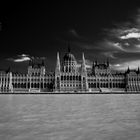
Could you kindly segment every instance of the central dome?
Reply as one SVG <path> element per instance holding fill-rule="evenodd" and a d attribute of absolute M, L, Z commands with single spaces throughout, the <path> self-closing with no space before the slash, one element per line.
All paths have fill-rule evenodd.
<path fill-rule="evenodd" d="M 65 54 L 63 58 L 64 61 L 76 61 L 75 57 L 74 56 L 74 55 L 69 52 Z"/>

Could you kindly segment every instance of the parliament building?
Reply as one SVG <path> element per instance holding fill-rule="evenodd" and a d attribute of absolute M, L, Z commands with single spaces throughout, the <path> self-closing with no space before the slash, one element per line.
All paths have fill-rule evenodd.
<path fill-rule="evenodd" d="M 129 67 L 126 71 L 122 72 L 112 70 L 110 67 L 109 61 L 108 61 L 104 63 L 99 63 L 96 61 L 94 61 L 91 68 L 87 68 L 86 66 L 84 53 L 81 55 L 82 59 L 80 66 L 77 62 L 74 56 L 71 52 L 69 48 L 68 50 L 65 54 L 62 60 L 60 60 L 59 52 L 58 54 L 57 52 L 56 65 L 54 72 L 48 72 L 46 71 L 44 61 L 42 60 L 39 62 L 33 59 L 29 61 L 28 70 L 27 74 L 17 73 L 11 72 L 10 70 L 6 71 L 0 71 L 0 92 L 3 93 L 49 93 L 103 93 L 112 93 L 110 92 L 116 93 L 120 92 L 121 93 L 126 92 L 124 93 L 131 92 L 139 92 L 140 90 L 140 72 L 139 68 L 136 70 L 130 70 Z"/>

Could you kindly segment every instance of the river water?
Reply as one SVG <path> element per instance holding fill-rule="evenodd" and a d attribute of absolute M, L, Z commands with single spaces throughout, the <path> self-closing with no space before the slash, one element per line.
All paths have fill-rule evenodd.
<path fill-rule="evenodd" d="M 97 95 L 99 94 L 89 95 L 73 95 L 67 95 L 61 94 L 63 95 L 0 95 L 0 140 L 140 140 L 140 95 L 136 94 L 124 94 L 126 95 L 117 94 Z"/>

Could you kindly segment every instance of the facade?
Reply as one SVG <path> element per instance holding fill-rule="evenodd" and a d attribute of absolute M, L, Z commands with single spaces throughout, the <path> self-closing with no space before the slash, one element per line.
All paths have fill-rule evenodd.
<path fill-rule="evenodd" d="M 60 63 L 59 53 L 57 53 L 57 59 L 55 73 L 55 92 L 77 92 L 88 91 L 88 87 L 87 74 L 84 55 L 83 53 L 82 59 L 82 63 L 80 69 L 77 65 L 77 62 L 73 54 L 69 53 L 71 52 L 69 51 L 64 55 L 62 63 Z"/>
<path fill-rule="evenodd" d="M 12 74 L 12 79 L 13 91 L 16 92 L 28 92 L 32 93 L 37 92 L 46 92 L 53 91 L 54 79 L 54 72 L 48 72 L 50 73 L 46 72 L 45 66 L 44 63 L 43 59 L 41 63 L 37 62 L 36 62 L 33 60 L 32 59 L 29 63 L 28 70 L 27 74 L 15 73 Z"/>
<path fill-rule="evenodd" d="M 79 92 L 82 93 L 89 92 L 93 93 L 95 92 L 100 93 L 121 92 L 139 92 L 140 90 L 140 70 L 130 70 L 128 67 L 128 70 L 122 73 L 112 70 L 110 67 L 109 61 L 108 61 L 104 63 L 99 63 L 96 61 L 94 61 L 91 68 L 89 70 L 86 66 L 84 52 L 82 55 L 82 61 L 80 65 L 77 63 L 76 59 L 72 53 L 71 54 L 70 49 L 68 49 L 68 51 L 64 56 L 62 60 L 60 60 L 59 53 L 57 53 L 56 65 L 55 70 L 54 72 L 47 72 L 46 69 L 45 65 L 43 60 L 36 61 L 35 59 L 30 60 L 29 63 L 28 69 L 26 74 L 18 73 L 13 73 L 9 71 L 5 72 L 6 71 L 0 71 L 0 92 L 3 93 L 13 92 L 14 93 L 37 93 L 35 92 L 44 93 L 48 92 L 53 93 L 57 93 L 62 92 L 66 93 L 71 92 L 75 93 Z"/>
<path fill-rule="evenodd" d="M 12 78 L 12 73 L 10 72 L 0 71 L 0 92 L 13 92 Z"/>

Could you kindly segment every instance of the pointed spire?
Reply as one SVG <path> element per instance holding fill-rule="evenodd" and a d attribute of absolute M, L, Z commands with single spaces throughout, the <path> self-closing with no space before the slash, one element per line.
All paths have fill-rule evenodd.
<path fill-rule="evenodd" d="M 59 71 L 60 73 L 60 63 L 59 52 L 57 52 L 57 57 L 56 68 L 56 72 L 58 72 Z"/>
<path fill-rule="evenodd" d="M 84 53 L 82 53 L 82 58 L 84 64 L 85 62 L 85 60 Z"/>
<path fill-rule="evenodd" d="M 85 72 L 86 72 L 86 65 L 85 60 L 84 53 L 82 53 L 82 71 Z"/>
<path fill-rule="evenodd" d="M 130 72 L 129 65 L 127 71 L 128 72 Z"/>

